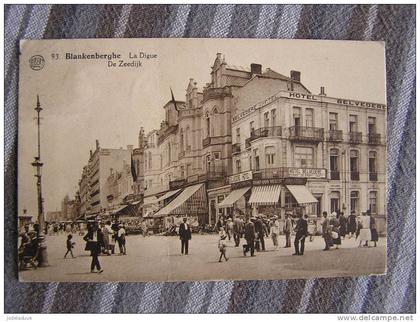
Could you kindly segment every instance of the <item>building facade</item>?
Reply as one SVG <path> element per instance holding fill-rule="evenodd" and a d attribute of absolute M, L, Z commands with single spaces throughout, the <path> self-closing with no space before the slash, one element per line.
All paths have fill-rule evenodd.
<path fill-rule="evenodd" d="M 95 216 L 106 211 L 108 204 L 107 194 L 108 196 L 107 182 L 110 172 L 110 168 L 114 171 L 122 171 L 124 167 L 124 164 L 131 164 L 132 146 L 128 146 L 127 149 L 117 149 L 101 148 L 98 141 L 96 141 L 96 147 L 95 151 L 90 153 L 90 157 L 87 166 L 83 167 L 82 177 L 79 183 L 79 189 L 81 209 L 80 215 L 86 217 Z"/>
<path fill-rule="evenodd" d="M 379 219 L 380 230 L 385 230 L 386 205 L 386 106 L 382 104 L 330 97 L 326 96 L 324 88 L 316 95 L 294 89 L 294 91 L 282 90 L 253 105 L 238 108 L 232 119 L 232 130 L 236 133 L 233 148 L 233 175 L 230 179 L 232 190 L 240 188 L 251 187 L 247 201 L 254 212 L 264 212 L 267 207 L 282 214 L 287 210 L 298 210 L 308 214 L 320 216 L 323 211 L 331 212 L 340 210 L 348 214 L 353 210 L 359 213 L 368 209 Z M 264 194 L 269 194 L 270 189 L 275 191 L 273 199 L 278 199 L 276 204 L 265 199 Z M 260 200 L 253 198 L 259 188 L 261 195 Z"/>

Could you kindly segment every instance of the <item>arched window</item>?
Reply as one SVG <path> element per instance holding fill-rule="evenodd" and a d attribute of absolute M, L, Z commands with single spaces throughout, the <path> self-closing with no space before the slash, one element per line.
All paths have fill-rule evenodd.
<path fill-rule="evenodd" d="M 350 164 L 351 180 L 359 181 L 359 152 L 356 150 L 351 150 L 350 153 Z"/>
<path fill-rule="evenodd" d="M 330 197 L 330 210 L 331 212 L 338 211 L 340 208 L 340 192 L 336 191 L 332 191 Z"/>
<path fill-rule="evenodd" d="M 376 166 L 377 155 L 376 151 L 369 151 L 368 169 L 369 171 L 369 181 L 377 181 L 377 164 Z"/>
<path fill-rule="evenodd" d="M 337 149 L 331 149 L 330 152 L 330 174 L 331 180 L 338 180 L 340 179 L 339 164 L 339 150 Z"/>

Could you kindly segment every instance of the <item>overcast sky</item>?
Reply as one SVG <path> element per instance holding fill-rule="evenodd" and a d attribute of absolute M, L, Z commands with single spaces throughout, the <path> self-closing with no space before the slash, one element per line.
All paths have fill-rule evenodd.
<path fill-rule="evenodd" d="M 114 39 L 110 40 L 50 40 L 25 42 L 21 49 L 19 95 L 18 210 L 20 215 L 25 207 L 30 214 L 36 215 L 37 204 L 34 172 L 30 164 L 36 154 L 36 133 L 35 112 L 36 94 L 40 95 L 42 107 L 41 150 L 43 164 L 43 196 L 45 200 L 45 211 L 60 210 L 62 198 L 67 194 L 74 196 L 83 166 L 87 164 L 90 149 L 94 150 L 96 138 L 104 148 L 120 148 L 132 144 L 136 148 L 139 129 L 143 126 L 146 132 L 157 128 L 164 117 L 163 105 L 169 100 L 171 86 L 177 100 L 185 100 L 185 90 L 191 77 L 197 81 L 200 90 L 210 79 L 210 69 L 218 51 L 224 55 L 228 64 L 243 66 L 248 66 L 252 63 L 259 63 L 287 76 L 291 70 L 301 71 L 301 81 L 313 94 L 319 94 L 319 86 L 324 86 L 328 96 L 354 99 L 385 104 L 384 45 L 378 42 L 353 42 L 286 40 L 244 40 L 192 39 L 188 40 L 170 39 Z M 130 62 L 128 55 L 140 51 L 158 55 L 157 59 L 142 60 L 142 68 L 107 68 L 107 60 L 64 60 L 65 53 L 119 53 L 125 61 Z M 29 68 L 29 58 L 34 55 L 42 55 L 46 61 L 45 67 L 38 72 Z M 59 53 L 59 60 L 51 60 L 52 53 Z"/>

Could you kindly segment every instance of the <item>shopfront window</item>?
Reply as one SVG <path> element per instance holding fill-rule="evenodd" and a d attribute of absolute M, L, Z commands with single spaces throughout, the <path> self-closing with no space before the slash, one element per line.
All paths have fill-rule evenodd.
<path fill-rule="evenodd" d="M 359 211 L 359 192 L 357 191 L 351 191 L 350 194 L 350 210 L 352 211 L 354 210 L 357 214 Z"/>
<path fill-rule="evenodd" d="M 314 155 L 313 148 L 311 147 L 298 147 L 298 145 L 295 149 L 294 159 L 295 161 L 295 167 L 302 168 L 310 168 L 314 167 Z"/>

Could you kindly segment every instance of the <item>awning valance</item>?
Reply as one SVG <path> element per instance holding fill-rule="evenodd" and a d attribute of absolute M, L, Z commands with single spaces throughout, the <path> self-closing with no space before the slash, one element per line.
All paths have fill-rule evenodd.
<path fill-rule="evenodd" d="M 252 193 L 248 203 L 252 204 L 269 205 L 279 203 L 279 199 L 281 190 L 281 186 L 279 185 L 269 185 L 265 186 L 256 186 L 252 188 Z"/>
<path fill-rule="evenodd" d="M 207 210 L 206 205 L 206 193 L 205 189 L 204 184 L 198 184 L 186 188 L 173 200 L 167 205 L 154 214 L 153 217 L 161 217 L 167 215 L 173 214 L 186 215 L 196 215 L 200 213 L 206 213 Z"/>
<path fill-rule="evenodd" d="M 250 190 L 251 187 L 246 187 L 240 189 L 234 190 L 223 200 L 217 205 L 220 208 L 232 207 L 234 203 L 242 197 L 246 192 Z"/>
<path fill-rule="evenodd" d="M 176 194 L 183 189 L 178 189 L 176 190 L 172 190 L 167 192 L 162 196 L 157 199 L 156 202 L 159 202 L 169 198 Z"/>
<path fill-rule="evenodd" d="M 315 203 L 319 202 L 317 200 L 308 189 L 306 186 L 302 185 L 286 185 L 286 187 L 294 197 L 298 203 L 299 204 L 304 204 Z"/>

